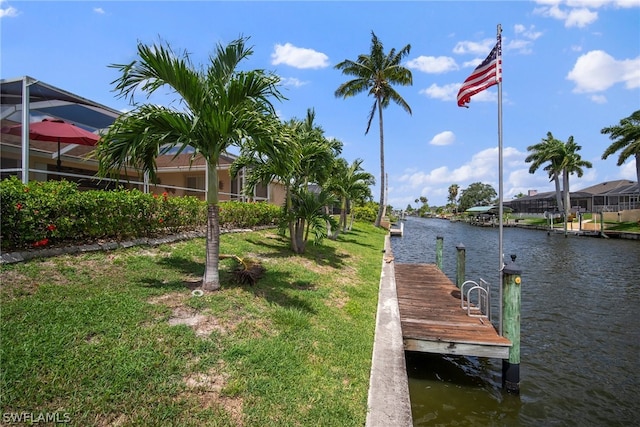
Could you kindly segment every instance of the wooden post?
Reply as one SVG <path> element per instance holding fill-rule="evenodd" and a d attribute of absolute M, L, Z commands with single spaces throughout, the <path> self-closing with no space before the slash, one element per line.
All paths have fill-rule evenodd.
<path fill-rule="evenodd" d="M 506 264 L 502 271 L 503 277 L 503 316 L 502 323 L 503 335 L 511 341 L 512 345 L 509 350 L 509 359 L 503 359 L 502 368 L 502 388 L 509 393 L 519 394 L 520 380 L 520 331 L 521 309 L 521 277 L 522 269 L 515 264 L 516 255 L 511 255 L 511 263 Z"/>
<path fill-rule="evenodd" d="M 465 246 L 461 243 L 456 246 L 457 252 L 456 278 L 456 284 L 458 288 L 462 288 L 461 287 L 465 280 L 465 270 L 466 250 Z"/>
<path fill-rule="evenodd" d="M 443 236 L 437 236 L 436 245 L 436 265 L 442 272 L 443 270 Z"/>

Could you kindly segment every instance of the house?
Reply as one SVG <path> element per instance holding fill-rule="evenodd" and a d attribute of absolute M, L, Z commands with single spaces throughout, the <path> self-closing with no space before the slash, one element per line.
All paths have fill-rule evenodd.
<path fill-rule="evenodd" d="M 97 188 L 106 189 L 121 185 L 157 194 L 165 192 L 176 195 L 193 195 L 205 199 L 206 167 L 204 159 L 189 153 L 162 155 L 157 160 L 157 181 L 154 185 L 135 171 L 121 171 L 120 181 L 97 178 L 98 164 L 91 156 L 94 147 L 82 145 L 30 140 L 24 136 L 17 136 L 1 133 L 0 138 L 0 178 L 15 175 L 22 177 L 23 182 L 38 180 L 65 179 L 79 183 L 80 188 Z M 0 116 L 2 128 L 27 121 L 32 122 L 47 118 L 60 119 L 74 124 L 86 130 L 96 133 L 112 124 L 121 112 L 27 76 L 21 78 L 0 80 L 1 106 Z M 275 204 L 283 204 L 285 194 L 283 186 L 276 182 L 256 188 L 251 198 L 243 194 L 245 171 L 241 171 L 236 178 L 231 179 L 229 169 L 236 157 L 229 152 L 220 157 L 218 172 L 219 177 L 218 188 L 220 200 L 245 200 L 266 201 Z M 28 168 L 29 174 L 21 173 Z"/>
<path fill-rule="evenodd" d="M 628 210 L 640 209 L 640 189 L 637 182 L 628 180 L 615 180 L 601 183 L 570 193 L 571 212 L 617 212 Z M 517 213 L 540 213 L 557 211 L 556 192 L 544 192 L 504 202 L 503 205 L 511 208 Z"/>

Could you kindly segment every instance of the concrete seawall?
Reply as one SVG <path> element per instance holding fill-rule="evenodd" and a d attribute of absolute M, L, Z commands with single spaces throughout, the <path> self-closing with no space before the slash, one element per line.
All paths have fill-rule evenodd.
<path fill-rule="evenodd" d="M 366 422 L 366 427 L 409 427 L 413 425 L 403 342 L 395 279 L 394 263 L 389 234 L 385 239 L 385 252 L 383 258 L 376 319 L 376 323 L 368 399 L 368 406 Z"/>

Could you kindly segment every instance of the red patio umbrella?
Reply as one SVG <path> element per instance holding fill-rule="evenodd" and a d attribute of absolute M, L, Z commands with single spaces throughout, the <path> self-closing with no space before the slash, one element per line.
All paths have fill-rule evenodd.
<path fill-rule="evenodd" d="M 49 141 L 58 143 L 58 152 L 57 167 L 59 172 L 61 163 L 60 156 L 60 143 L 70 143 L 82 145 L 92 146 L 96 145 L 101 136 L 90 132 L 73 124 L 57 119 L 44 119 L 40 122 L 34 122 L 29 124 L 29 139 L 34 140 Z M 2 128 L 0 132 L 18 136 L 22 136 L 22 124 Z"/>

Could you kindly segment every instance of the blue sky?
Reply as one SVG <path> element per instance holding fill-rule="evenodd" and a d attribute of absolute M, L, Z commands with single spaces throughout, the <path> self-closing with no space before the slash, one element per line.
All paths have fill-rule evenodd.
<path fill-rule="evenodd" d="M 601 155 L 611 141 L 599 131 L 604 127 L 614 125 L 640 108 L 640 0 L 446 1 L 318 1 L 227 1 L 0 1 L 0 77 L 7 79 L 26 75 L 124 112 L 131 106 L 115 96 L 111 82 L 119 76 L 109 65 L 133 61 L 137 42 L 152 43 L 162 39 L 178 50 L 188 49 L 195 63 L 205 65 L 217 42 L 225 44 L 240 36 L 249 37 L 255 53 L 242 67 L 266 69 L 282 76 L 286 101 L 275 104 L 281 119 L 304 118 L 307 108 L 315 108 L 316 120 L 328 137 L 338 138 L 344 145 L 342 156 L 350 162 L 361 157 L 365 169 L 380 179 L 378 119 L 366 136 L 365 129 L 373 99 L 364 94 L 347 100 L 335 98 L 334 92 L 347 78 L 334 68 L 335 64 L 369 51 L 372 31 L 380 38 L 386 51 L 412 45 L 405 63 L 413 72 L 413 86 L 395 87 L 412 108 L 412 116 L 393 103 L 384 112 L 385 142 L 385 168 L 388 175 L 389 204 L 402 209 L 424 195 L 432 206 L 446 204 L 449 185 L 456 183 L 463 189 L 473 182 L 484 182 L 498 190 L 498 144 L 497 85 L 473 97 L 469 109 L 456 106 L 458 87 L 495 44 L 497 24 L 503 27 L 503 149 L 505 201 L 521 192 L 554 190 L 545 173 L 528 174 L 526 147 L 539 142 L 550 131 L 563 142 L 571 136 L 582 146 L 581 156 L 594 164 L 581 179 L 572 175 L 571 190 L 577 190 L 606 180 L 635 179 L 635 161 L 616 167 L 617 154 L 601 161 Z M 150 101 L 168 105 L 175 98 L 160 94 Z M 373 195 L 378 200 L 379 188 L 374 188 Z"/>

